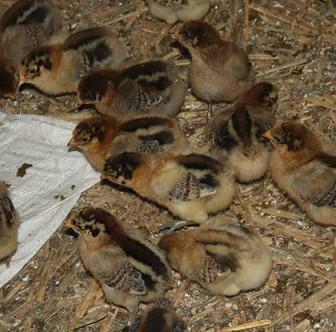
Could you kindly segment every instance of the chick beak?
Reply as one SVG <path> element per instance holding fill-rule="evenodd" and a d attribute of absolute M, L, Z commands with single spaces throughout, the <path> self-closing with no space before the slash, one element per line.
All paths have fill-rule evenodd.
<path fill-rule="evenodd" d="M 273 137 L 271 133 L 271 130 L 270 130 L 266 131 L 266 132 L 262 134 L 262 138 L 263 137 L 272 143 L 273 139 Z"/>
<path fill-rule="evenodd" d="M 178 39 L 178 34 L 179 30 L 177 26 L 175 24 L 169 31 L 168 33 L 172 38 L 177 39 Z"/>
<path fill-rule="evenodd" d="M 75 226 L 73 222 L 73 219 L 71 215 L 63 226 L 65 230 L 65 234 L 75 237 L 78 237 L 79 235 L 79 233 Z"/>
<path fill-rule="evenodd" d="M 77 144 L 73 136 L 68 143 L 67 146 L 69 151 L 70 151 L 76 148 L 77 146 Z"/>

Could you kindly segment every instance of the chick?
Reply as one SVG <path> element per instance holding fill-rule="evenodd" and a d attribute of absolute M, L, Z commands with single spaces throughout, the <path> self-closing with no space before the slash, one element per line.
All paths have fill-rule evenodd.
<path fill-rule="evenodd" d="M 54 7 L 51 1 L 44 0 L 18 0 L 4 12 L 0 20 L 0 25 L 1 45 L 4 51 L 5 56 L 19 63 L 26 54 L 35 49 L 40 47 L 54 35 L 62 29 L 62 22 L 63 20 L 61 12 Z"/>
<path fill-rule="evenodd" d="M 231 203 L 235 194 L 235 183 L 232 169 L 227 165 L 207 156 L 196 154 L 180 155 L 176 156 L 169 153 L 164 153 L 157 155 L 147 155 L 129 152 L 110 157 L 105 164 L 102 178 L 114 183 L 127 187 L 144 197 L 165 207 L 175 215 L 183 219 L 197 223 L 201 223 L 208 219 L 208 213 L 215 213 L 228 207 Z"/>
<path fill-rule="evenodd" d="M 144 314 L 140 316 L 133 322 L 131 326 L 124 328 L 122 332 L 151 332 L 155 331 L 164 332 L 182 332 L 186 331 L 186 324 L 176 314 L 169 300 L 165 299 L 160 299 L 153 305 L 148 308 Z"/>
<path fill-rule="evenodd" d="M 263 285 L 267 278 L 272 268 L 272 256 L 270 251 L 261 240 L 258 235 L 248 228 L 240 225 L 236 222 L 224 220 L 222 216 L 209 219 L 209 220 L 199 228 L 176 232 L 165 235 L 160 239 L 158 246 L 166 252 L 171 267 L 179 272 L 184 276 L 189 279 L 196 282 L 211 294 L 231 296 L 238 294 L 239 292 L 257 288 Z"/>
<path fill-rule="evenodd" d="M 113 216 L 103 209 L 88 207 L 73 215 L 66 226 L 72 228 L 75 232 L 79 233 L 79 252 L 82 260 L 86 268 L 100 284 L 108 302 L 125 308 L 132 313 L 136 313 L 139 302 L 149 302 L 154 301 L 160 298 L 169 285 L 171 274 L 164 255 L 152 243 L 145 239 L 145 236 L 138 230 L 117 221 Z"/>
<path fill-rule="evenodd" d="M 293 121 L 288 121 L 274 127 L 263 135 L 270 140 L 274 148 L 271 159 L 271 167 L 272 177 L 280 188 L 312 219 L 316 222 L 323 225 L 336 225 L 336 155 L 331 155 L 324 151 L 323 143 L 309 130 L 302 125 Z"/>
<path fill-rule="evenodd" d="M 10 60 L 9 58 L 4 55 L 3 55 L 0 50 L 0 78 L 1 76 L 0 83 L 0 97 L 7 98 L 14 100 L 15 100 L 16 96 L 16 93 L 19 82 L 19 74 L 18 69 L 14 61 Z"/>
<path fill-rule="evenodd" d="M 119 154 L 123 152 L 140 152 L 150 154 L 155 154 L 167 151 L 172 151 L 175 153 L 184 153 L 190 149 L 188 142 L 177 126 L 175 122 L 169 119 L 160 117 L 153 117 L 137 118 L 126 121 L 117 121 L 114 117 L 108 116 L 95 116 L 81 121 L 75 128 L 71 139 L 68 144 L 69 149 L 80 149 L 85 155 L 91 165 L 99 171 L 103 171 L 105 162 L 109 156 Z"/>
<path fill-rule="evenodd" d="M 175 24 L 178 20 L 181 21 L 200 20 L 206 15 L 209 10 L 210 6 L 210 0 L 151 0 L 146 0 L 149 8 L 150 13 L 154 16 L 165 21 L 169 24 Z"/>
<path fill-rule="evenodd" d="M 214 146 L 212 153 L 216 155 L 225 155 L 234 167 L 236 176 L 239 181 L 247 183 L 259 179 L 264 176 L 269 167 L 270 153 L 269 145 L 262 136 L 264 132 L 273 126 L 274 122 L 273 108 L 277 97 L 277 88 L 271 84 L 263 82 L 257 84 L 246 93 L 239 98 L 233 107 L 224 110 L 214 116 L 209 124 L 208 130 Z"/>
<path fill-rule="evenodd" d="M 93 28 L 81 31 L 71 35 L 62 43 L 50 45 L 37 49 L 28 54 L 21 62 L 21 84 L 27 84 L 31 85 L 36 89 L 47 95 L 56 96 L 76 92 L 80 79 L 91 71 L 95 69 L 107 67 L 117 67 L 122 64 L 126 57 L 126 53 L 124 48 L 113 33 L 104 28 Z"/>
<path fill-rule="evenodd" d="M 19 64 L 23 57 L 29 52 L 47 42 L 52 36 L 60 31 L 62 27 L 62 17 L 59 11 L 53 7 L 49 1 L 41 0 L 19 0 L 5 11 L 0 20 L 0 75 L 1 79 L 0 86 L 0 97 L 15 99 L 17 88 L 19 84 Z"/>
<path fill-rule="evenodd" d="M 251 87 L 254 81 L 254 71 L 247 55 L 245 51 L 232 42 L 222 40 L 220 36 L 216 30 L 206 22 L 196 21 L 191 21 L 184 24 L 177 34 L 173 34 L 180 44 L 188 50 L 192 58 L 189 74 L 190 83 L 193 94 L 198 98 L 209 103 L 210 107 L 212 102 L 232 102 Z"/>
<path fill-rule="evenodd" d="M 17 214 L 11 200 L 10 200 L 7 188 L 5 182 L 0 182 L 0 262 L 2 261 L 7 263 L 8 266 L 10 258 L 16 250 L 17 246 L 17 242 L 19 221 Z"/>
<path fill-rule="evenodd" d="M 122 71 L 118 72 L 111 70 L 97 71 L 82 79 L 78 88 L 78 95 L 79 105 L 84 104 L 94 104 L 99 112 L 104 114 L 121 116 L 157 114 L 172 116 L 177 114 L 184 102 L 186 87 L 184 82 L 177 77 L 177 67 L 172 63 L 159 60 L 153 60 L 130 66 Z"/>

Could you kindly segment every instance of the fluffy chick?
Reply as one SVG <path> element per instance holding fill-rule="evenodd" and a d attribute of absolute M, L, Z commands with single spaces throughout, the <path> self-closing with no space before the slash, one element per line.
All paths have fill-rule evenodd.
<path fill-rule="evenodd" d="M 53 7 L 49 1 L 41 0 L 20 0 L 16 2 L 4 12 L 0 20 L 0 75 L 1 79 L 0 86 L 0 96 L 6 98 L 15 99 L 17 88 L 19 84 L 19 64 L 23 57 L 29 52 L 45 43 L 55 34 L 61 30 L 62 26 L 62 17 L 59 11 Z"/>
<path fill-rule="evenodd" d="M 233 171 L 229 166 L 207 156 L 196 154 L 180 155 L 176 156 L 169 153 L 164 153 L 157 155 L 147 155 L 129 152 L 108 158 L 105 164 L 102 179 L 105 179 L 113 183 L 128 187 L 140 195 L 167 208 L 172 213 L 180 218 L 198 223 L 204 222 L 208 217 L 208 213 L 215 213 L 228 207 L 231 203 L 235 194 L 235 185 Z"/>
<path fill-rule="evenodd" d="M 169 285 L 171 273 L 167 264 L 164 254 L 150 242 L 146 240 L 144 234 L 138 230 L 117 221 L 113 216 L 103 209 L 97 208 L 86 208 L 71 217 L 67 226 L 71 228 L 79 234 L 79 251 L 82 261 L 89 272 L 99 281 L 108 302 L 125 308 L 134 314 L 138 306 L 139 302 L 149 302 L 154 301 L 160 298 Z"/>
<path fill-rule="evenodd" d="M 79 123 L 73 131 L 72 137 L 68 144 L 69 149 L 80 149 L 85 155 L 91 165 L 99 171 L 103 171 L 106 159 L 110 156 L 119 154 L 123 152 L 138 152 L 150 154 L 155 154 L 167 151 L 172 151 L 175 153 L 184 153 L 190 149 L 189 145 L 184 136 L 178 128 L 175 122 L 169 119 L 160 117 L 153 117 L 137 118 L 125 121 L 117 121 L 114 117 L 108 116 L 94 116 Z"/>
<path fill-rule="evenodd" d="M 11 200 L 10 200 L 8 191 L 5 183 L 0 181 L 0 262 L 4 260 L 8 265 L 12 255 L 16 250 L 17 246 L 17 242 L 19 221 L 17 214 Z"/>
<path fill-rule="evenodd" d="M 26 54 L 35 49 L 41 46 L 50 39 L 50 37 L 59 32 L 62 28 L 62 22 L 63 20 L 61 12 L 54 7 L 51 1 L 43 0 L 21 0 L 17 1 L 5 11 L 0 20 L 0 25 L 1 43 L 5 56 L 19 63 Z"/>
<path fill-rule="evenodd" d="M 80 79 L 94 69 L 109 67 L 113 68 L 119 66 L 126 59 L 126 53 L 124 48 L 112 32 L 104 28 L 92 28 L 86 30 L 80 31 L 71 35 L 62 43 L 50 45 L 37 49 L 28 54 L 21 62 L 21 84 L 27 84 L 31 85 L 36 89 L 47 95 L 55 96 L 70 93 L 76 93 Z"/>
<path fill-rule="evenodd" d="M 316 222 L 323 225 L 336 225 L 336 155 L 331 155 L 324 151 L 323 143 L 309 130 L 302 125 L 293 121 L 288 121 L 276 126 L 267 132 L 264 136 L 270 140 L 274 148 L 271 159 L 271 165 L 272 177 L 280 188 L 312 219 Z"/>
<path fill-rule="evenodd" d="M 206 290 L 212 294 L 231 296 L 238 294 L 239 292 L 257 288 L 263 285 L 267 278 L 272 268 L 272 257 L 270 251 L 261 240 L 258 235 L 250 229 L 230 220 L 224 220 L 222 216 L 210 219 L 200 227 L 196 229 L 191 229 L 168 234 L 163 236 L 157 245 L 167 253 L 168 260 L 172 268 L 176 270 L 189 279 L 198 283 Z"/>
<path fill-rule="evenodd" d="M 172 35 L 188 50 L 192 58 L 189 74 L 191 88 L 194 95 L 199 98 L 209 103 L 218 102 L 232 102 L 251 87 L 254 81 L 254 72 L 246 52 L 231 41 L 224 41 L 213 27 L 206 22 L 198 21 L 191 21 L 184 24 L 177 34 Z"/>
<path fill-rule="evenodd" d="M 183 21 L 200 20 L 206 15 L 209 10 L 210 6 L 210 0 L 171 0 L 146 0 L 150 12 L 153 16 L 165 21 L 169 24 L 173 24 L 179 21 Z"/>
<path fill-rule="evenodd" d="M 172 63 L 159 60 L 153 60 L 130 66 L 124 70 L 119 72 L 108 70 L 98 71 L 93 73 L 82 79 L 78 87 L 78 104 L 94 104 L 100 113 L 112 115 L 115 114 L 119 116 L 146 115 L 155 113 L 165 115 L 172 116 L 178 113 L 184 102 L 186 87 L 184 82 L 177 77 L 177 67 Z"/>
<path fill-rule="evenodd" d="M 158 301 L 153 305 L 150 306 L 143 315 L 137 317 L 134 323 L 130 326 L 124 328 L 122 332 L 151 332 L 155 331 L 166 332 L 182 332 L 186 331 L 186 326 L 184 322 L 177 316 L 169 300 L 163 298 Z"/>
<path fill-rule="evenodd" d="M 214 144 L 212 151 L 215 156 L 224 154 L 229 160 L 234 167 L 236 176 L 239 181 L 247 183 L 259 179 L 264 176 L 269 167 L 270 154 L 270 150 L 266 140 L 262 136 L 263 133 L 273 126 L 275 120 L 273 112 L 274 105 L 277 99 L 277 88 L 271 84 L 264 82 L 255 85 L 245 94 L 239 98 L 233 107 L 224 110 L 214 116 L 209 124 L 208 132 Z"/>

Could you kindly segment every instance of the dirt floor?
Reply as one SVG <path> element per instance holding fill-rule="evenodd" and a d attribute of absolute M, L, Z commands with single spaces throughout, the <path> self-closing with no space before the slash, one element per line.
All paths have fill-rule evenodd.
<path fill-rule="evenodd" d="M 175 304 L 178 315 L 184 319 L 192 332 L 205 331 L 309 331 L 336 331 L 336 275 L 335 264 L 336 246 L 334 229 L 317 226 L 303 214 L 273 184 L 269 174 L 262 181 L 249 185 L 239 185 L 240 193 L 226 214 L 236 214 L 242 222 L 253 225 L 267 244 L 271 246 L 274 256 L 274 269 L 266 285 L 260 289 L 241 294 L 232 298 L 209 296 L 198 286 L 183 280 L 176 274 L 176 288 L 167 293 Z M 223 37 L 233 39 L 246 48 L 258 74 L 258 80 L 266 80 L 279 87 L 280 94 L 276 115 L 278 119 L 298 119 L 317 133 L 335 141 L 336 125 L 336 24 L 336 12 L 330 1 L 294 0 L 263 1 L 259 0 L 215 0 L 206 20 L 222 32 Z M 62 226 L 16 277 L 0 290 L 0 331 L 120 331 L 128 319 L 126 311 L 106 303 L 97 285 L 85 270 L 79 258 L 76 239 L 66 234 Z M 99 25 L 105 25 L 120 33 L 129 46 L 130 55 L 136 60 L 160 57 L 173 60 L 179 66 L 182 77 L 186 77 L 189 61 L 180 56 L 167 39 L 157 43 L 166 24 L 151 17 L 142 0 L 59 0 L 58 4 L 66 16 L 66 31 Z M 161 225 L 173 220 L 171 215 L 153 204 L 145 202 L 135 195 L 98 184 L 83 194 L 75 209 L 89 205 L 105 207 L 121 220 L 147 229 L 150 237 L 154 239 Z M 1 100 L 0 107 L 14 113 L 42 114 L 75 122 L 90 115 L 92 111 L 74 113 L 75 98 L 71 96 L 53 99 L 31 91 L 20 93 L 16 102 Z M 207 105 L 197 100 L 189 93 L 178 121 L 193 146 L 200 151 L 207 151 L 204 135 Z M 0 12 L 14 1 L 0 0 Z"/>

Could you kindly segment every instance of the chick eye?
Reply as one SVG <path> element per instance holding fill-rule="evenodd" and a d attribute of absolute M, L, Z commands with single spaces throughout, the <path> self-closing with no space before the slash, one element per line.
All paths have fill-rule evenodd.
<path fill-rule="evenodd" d="M 188 30 L 184 31 L 184 36 L 187 38 L 192 38 L 193 36 L 193 34 L 191 30 Z"/>

